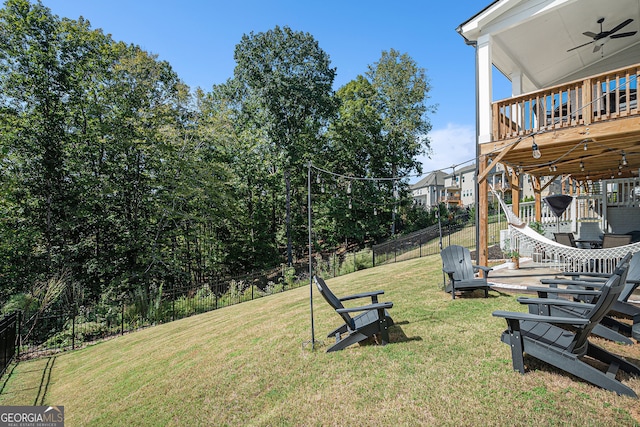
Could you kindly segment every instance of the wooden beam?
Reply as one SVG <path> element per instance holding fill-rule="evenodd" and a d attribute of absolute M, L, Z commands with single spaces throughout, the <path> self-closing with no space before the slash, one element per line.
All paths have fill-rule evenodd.
<path fill-rule="evenodd" d="M 541 193 L 543 191 L 553 183 L 560 175 L 556 174 L 557 175 L 552 176 L 550 180 L 540 188 Z"/>
<path fill-rule="evenodd" d="M 477 260 L 478 265 L 486 266 L 488 261 L 488 207 L 489 203 L 488 198 L 488 183 L 486 179 L 482 181 L 478 181 L 478 189 L 479 193 L 478 198 L 479 202 L 479 206 L 476 206 L 479 216 L 479 224 L 476 225 L 479 227 L 478 237 L 479 236 Z M 489 171 L 487 156 L 480 156 L 478 164 L 478 175 L 485 174 Z"/>
<path fill-rule="evenodd" d="M 498 155 L 494 158 L 492 163 L 499 163 L 501 159 L 505 156 L 517 146 L 520 141 L 521 140 L 517 140 L 517 141 L 510 145 L 502 149 Z M 481 183 L 486 180 L 487 176 L 491 169 L 487 167 L 483 172 L 479 172 L 478 179 L 478 183 Z"/>

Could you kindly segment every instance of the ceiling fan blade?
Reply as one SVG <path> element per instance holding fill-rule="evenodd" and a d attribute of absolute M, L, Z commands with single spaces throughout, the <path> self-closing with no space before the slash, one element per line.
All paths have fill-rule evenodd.
<path fill-rule="evenodd" d="M 636 31 L 632 31 L 634 32 L 629 32 L 612 35 L 609 37 L 614 38 L 620 38 L 632 36 L 636 34 L 638 32 Z"/>
<path fill-rule="evenodd" d="M 593 53 L 594 53 L 599 51 L 602 45 L 601 44 L 597 44 L 594 46 Z"/>
<path fill-rule="evenodd" d="M 569 52 L 575 50 L 593 43 L 596 41 L 594 40 L 589 42 L 588 42 L 578 46 L 572 48 L 566 51 Z"/>
<path fill-rule="evenodd" d="M 633 21 L 631 18 L 624 21 L 617 26 L 612 29 L 608 32 L 610 36 L 618 31 Z"/>
<path fill-rule="evenodd" d="M 599 35 L 590 31 L 586 31 L 588 32 L 583 32 L 583 35 L 594 39 Z"/>

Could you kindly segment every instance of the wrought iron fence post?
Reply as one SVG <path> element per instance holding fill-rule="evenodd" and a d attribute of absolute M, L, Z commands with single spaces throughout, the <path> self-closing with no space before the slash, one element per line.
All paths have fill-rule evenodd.
<path fill-rule="evenodd" d="M 375 267 L 375 249 L 372 248 L 372 267 Z"/>
<path fill-rule="evenodd" d="M 121 335 L 124 335 L 124 314 L 125 308 L 124 301 L 121 301 Z"/>
<path fill-rule="evenodd" d="M 75 348 L 75 322 L 76 318 L 75 309 L 74 310 L 72 313 L 72 350 L 76 349 Z"/>
<path fill-rule="evenodd" d="M 22 317 L 22 310 L 17 310 L 17 335 L 16 339 L 17 343 L 17 350 L 16 352 L 18 360 L 20 356 L 20 351 L 22 340 L 21 333 L 22 327 L 21 329 Z"/>
<path fill-rule="evenodd" d="M 334 249 L 333 258 L 333 277 L 336 277 L 336 265 L 337 261 L 336 252 Z"/>
<path fill-rule="evenodd" d="M 176 297 L 175 282 L 172 291 L 172 321 L 175 321 L 176 316 L 175 315 L 175 301 Z"/>

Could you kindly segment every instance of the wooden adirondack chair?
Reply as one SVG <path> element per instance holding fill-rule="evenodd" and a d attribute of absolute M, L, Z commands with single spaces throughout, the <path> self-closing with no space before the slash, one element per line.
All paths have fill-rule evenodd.
<path fill-rule="evenodd" d="M 331 291 L 322 278 L 314 276 L 314 281 L 320 293 L 329 304 L 344 320 L 344 324 L 329 333 L 327 337 L 335 337 L 336 341 L 334 345 L 329 348 L 327 352 L 337 351 L 372 337 L 376 337 L 381 345 L 386 345 L 389 341 L 388 328 L 393 325 L 393 321 L 386 310 L 394 307 L 392 302 L 378 303 L 378 295 L 384 294 L 383 290 L 356 294 L 339 298 Z M 371 298 L 371 304 L 356 307 L 344 308 L 342 302 L 361 298 Z M 350 313 L 361 312 L 358 316 L 351 317 Z"/>
<path fill-rule="evenodd" d="M 511 347 L 513 368 L 523 374 L 525 374 L 524 353 L 549 364 L 599 387 L 624 395 L 638 397 L 633 390 L 619 381 L 614 377 L 619 369 L 634 375 L 640 375 L 640 368 L 624 359 L 605 350 L 589 342 L 588 337 L 591 332 L 613 305 L 620 294 L 624 285 L 619 274 L 613 274 L 602 287 L 598 300 L 581 316 L 549 316 L 526 313 L 499 311 L 493 312 L 493 316 L 505 318 L 507 323 L 507 329 L 502 333 L 501 340 Z M 603 371 L 582 360 L 586 355 L 607 365 L 607 369 Z M 550 303 L 563 304 L 568 307 L 579 305 L 584 303 L 566 300 L 550 299 Z M 567 326 L 575 330 L 566 330 Z"/>
<path fill-rule="evenodd" d="M 454 300 L 456 291 L 471 291 L 479 289 L 484 290 L 485 298 L 488 297 L 488 292 L 492 285 L 487 282 L 488 275 L 492 268 L 484 266 L 478 266 L 472 264 L 470 252 L 467 248 L 456 245 L 451 245 L 441 250 L 441 256 L 443 264 L 443 271 L 449 276 L 449 282 L 445 288 L 445 292 L 450 292 Z M 476 277 L 475 273 L 482 270 L 482 276 Z"/>

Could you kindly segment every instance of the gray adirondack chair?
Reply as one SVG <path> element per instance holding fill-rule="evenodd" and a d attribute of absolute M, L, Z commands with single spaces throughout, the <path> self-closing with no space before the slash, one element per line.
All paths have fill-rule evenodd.
<path fill-rule="evenodd" d="M 484 266 L 478 266 L 472 264 L 470 252 L 467 248 L 456 245 L 451 245 L 441 250 L 441 256 L 443 264 L 443 271 L 448 275 L 449 281 L 444 290 L 451 293 L 453 300 L 457 291 L 472 291 L 480 289 L 484 290 L 485 298 L 488 297 L 488 292 L 492 285 L 486 281 L 492 268 Z M 478 277 L 474 274 L 482 270 L 482 275 Z"/>
<path fill-rule="evenodd" d="M 624 359 L 593 344 L 587 339 L 593 329 L 610 309 L 620 294 L 624 285 L 619 274 L 612 274 L 602 288 L 598 300 L 581 316 L 547 316 L 528 313 L 497 311 L 493 312 L 493 316 L 506 318 L 507 328 L 501 335 L 501 340 L 511 347 L 513 368 L 523 374 L 525 374 L 524 353 L 604 389 L 610 390 L 622 395 L 637 397 L 635 391 L 615 378 L 617 371 L 621 369 L 629 374 L 640 375 L 640 368 Z M 586 355 L 607 365 L 607 369 L 603 371 L 583 361 Z M 569 307 L 585 303 L 573 301 L 553 299 L 552 304 L 563 304 Z M 567 325 L 574 331 L 566 330 Z"/>
<path fill-rule="evenodd" d="M 608 314 L 602 319 L 601 324 L 594 328 L 593 334 L 611 340 L 628 344 L 634 344 L 628 337 L 640 340 L 640 307 L 628 302 L 629 298 L 640 284 L 640 252 L 636 252 L 632 257 L 629 253 L 621 262 L 630 257 L 624 288 Z M 543 279 L 540 283 L 554 287 L 561 285 L 566 285 L 575 300 L 593 303 L 600 292 L 591 292 L 591 290 L 598 291 L 610 275 L 605 273 L 591 273 L 565 272 L 564 275 L 574 279 Z M 549 294 L 553 295 L 555 291 L 551 290 L 543 295 L 544 289 L 534 289 L 541 296 L 547 297 Z M 632 321 L 631 325 L 615 319 L 614 317 L 626 318 Z M 590 292 L 583 293 L 579 290 L 586 290 Z"/>
<path fill-rule="evenodd" d="M 329 333 L 327 337 L 335 337 L 336 341 L 326 352 L 337 351 L 372 337 L 376 337 L 381 345 L 386 345 L 389 341 L 389 327 L 393 325 L 393 321 L 386 310 L 393 307 L 393 302 L 378 302 L 378 296 L 384 294 L 384 291 L 366 292 L 339 298 L 331 291 L 322 278 L 314 276 L 314 281 L 318 290 L 331 307 L 342 317 L 344 324 Z M 344 308 L 342 302 L 361 298 L 371 298 L 371 304 L 356 307 Z M 350 313 L 359 313 L 356 317 L 351 317 Z"/>

